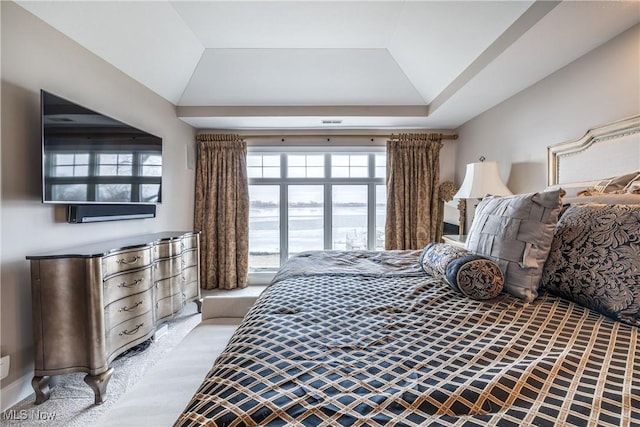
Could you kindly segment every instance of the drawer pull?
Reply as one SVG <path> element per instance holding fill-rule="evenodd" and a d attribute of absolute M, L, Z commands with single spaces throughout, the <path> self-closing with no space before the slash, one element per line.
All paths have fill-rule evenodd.
<path fill-rule="evenodd" d="M 138 302 L 132 306 L 131 307 L 127 307 L 125 306 L 119 309 L 118 312 L 126 311 L 125 312 L 131 311 L 135 309 L 142 304 L 142 301 L 140 301 Z"/>
<path fill-rule="evenodd" d="M 128 261 L 127 260 L 123 258 L 116 260 L 116 263 L 125 265 L 134 264 L 138 262 L 142 257 L 138 255 L 136 255 Z"/>
<path fill-rule="evenodd" d="M 138 332 L 139 329 L 143 326 L 144 326 L 144 323 L 139 323 L 134 329 L 130 331 L 125 330 L 119 333 L 119 336 L 128 335 L 133 335 Z"/>
<path fill-rule="evenodd" d="M 119 284 L 118 283 L 118 288 L 129 288 L 134 286 L 144 281 L 144 278 L 139 278 L 130 283 L 123 282 Z"/>

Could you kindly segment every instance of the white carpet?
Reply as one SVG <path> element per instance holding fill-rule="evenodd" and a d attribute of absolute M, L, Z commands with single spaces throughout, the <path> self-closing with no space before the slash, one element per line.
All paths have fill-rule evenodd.
<path fill-rule="evenodd" d="M 176 346 L 201 320 L 201 315 L 197 313 L 195 304 L 188 304 L 179 318 L 168 323 L 168 333 L 150 344 L 146 349 L 129 352 L 116 359 L 111 365 L 115 370 L 108 384 L 106 401 L 101 405 L 94 405 L 94 394 L 83 380 L 85 373 L 75 373 L 56 377 L 57 382 L 51 393 L 50 399 L 40 405 L 33 404 L 36 396 L 32 395 L 3 413 L 2 426 L 20 426 L 83 427 L 91 425 L 133 385 L 165 354 Z"/>

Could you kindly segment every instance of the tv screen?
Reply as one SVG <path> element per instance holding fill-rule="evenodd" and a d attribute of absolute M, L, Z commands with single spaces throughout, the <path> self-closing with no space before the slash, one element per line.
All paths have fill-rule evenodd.
<path fill-rule="evenodd" d="M 113 203 L 122 204 L 130 203 L 151 204 L 161 202 L 162 158 L 162 138 L 153 135 L 42 90 L 41 98 L 43 203 L 83 204 L 90 203 L 109 204 Z"/>

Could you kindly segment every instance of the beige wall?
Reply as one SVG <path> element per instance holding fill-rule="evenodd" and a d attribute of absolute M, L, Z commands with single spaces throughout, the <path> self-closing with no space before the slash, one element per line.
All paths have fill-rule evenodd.
<path fill-rule="evenodd" d="M 3 395 L 8 386 L 32 372 L 32 336 L 29 263 L 24 256 L 56 248 L 72 247 L 78 244 L 116 238 L 127 235 L 167 230 L 191 229 L 193 222 L 193 189 L 194 171 L 187 168 L 186 145 L 193 144 L 195 130 L 176 118 L 175 107 L 13 3 L 1 2 L 2 82 L 2 138 L 1 319 L 0 352 L 11 357 L 10 376 L 2 381 Z M 40 200 L 40 167 L 39 102 L 41 88 L 85 106 L 163 137 L 164 168 L 163 173 L 163 203 L 158 207 L 157 218 L 153 219 L 72 225 L 65 222 L 63 206 L 43 205 Z"/>
<path fill-rule="evenodd" d="M 514 193 L 541 191 L 546 185 L 546 146 L 580 137 L 590 128 L 640 113 L 640 25 L 636 25 L 622 34 L 525 90 L 466 123 L 458 129 L 459 135 L 456 165 L 456 181 L 458 185 L 462 182 L 466 163 L 477 161 L 480 156 L 499 162 L 503 180 Z"/>

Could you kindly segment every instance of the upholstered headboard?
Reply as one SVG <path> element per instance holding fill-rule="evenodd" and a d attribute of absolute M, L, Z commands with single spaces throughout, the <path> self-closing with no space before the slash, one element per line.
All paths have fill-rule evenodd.
<path fill-rule="evenodd" d="M 548 147 L 548 187 L 554 187 L 561 186 L 565 189 L 594 186 L 599 181 L 606 178 L 640 170 L 640 115 L 636 115 L 629 118 L 610 123 L 590 130 L 581 138 L 554 145 Z"/>

